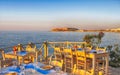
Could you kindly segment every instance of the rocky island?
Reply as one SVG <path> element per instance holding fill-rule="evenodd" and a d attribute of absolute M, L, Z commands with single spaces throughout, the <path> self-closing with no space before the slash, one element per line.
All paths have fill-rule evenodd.
<path fill-rule="evenodd" d="M 55 32 L 64 32 L 68 31 L 79 32 L 120 32 L 120 28 L 108 29 L 101 29 L 97 30 L 93 29 L 94 30 L 84 29 L 73 28 L 67 27 L 63 27 L 61 28 L 54 28 L 50 31 Z"/>
<path fill-rule="evenodd" d="M 50 31 L 57 31 L 55 32 L 60 31 L 76 31 L 80 29 L 74 28 L 70 28 L 64 27 L 62 28 L 54 28 Z"/>

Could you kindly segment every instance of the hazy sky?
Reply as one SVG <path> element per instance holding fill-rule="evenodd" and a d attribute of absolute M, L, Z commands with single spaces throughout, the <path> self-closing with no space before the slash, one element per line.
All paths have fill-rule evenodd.
<path fill-rule="evenodd" d="M 3 31 L 17 31 L 15 30 L 23 31 L 27 30 L 32 31 L 47 31 L 54 27 L 77 27 L 80 29 L 102 29 L 115 28 L 120 27 L 120 0 L 0 0 L 0 30 Z"/>

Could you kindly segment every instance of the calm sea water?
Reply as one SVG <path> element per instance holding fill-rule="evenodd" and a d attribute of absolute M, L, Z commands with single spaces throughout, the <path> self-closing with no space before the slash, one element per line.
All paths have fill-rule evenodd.
<path fill-rule="evenodd" d="M 0 32 L 0 48 L 2 48 L 10 46 L 17 45 L 19 43 L 23 44 L 27 44 L 28 42 L 39 43 L 47 40 L 48 41 L 83 41 L 83 37 L 87 34 L 97 34 L 97 32 Z M 106 32 L 105 35 L 102 40 L 101 46 L 105 46 L 109 45 L 120 44 L 120 33 L 114 33 Z"/>

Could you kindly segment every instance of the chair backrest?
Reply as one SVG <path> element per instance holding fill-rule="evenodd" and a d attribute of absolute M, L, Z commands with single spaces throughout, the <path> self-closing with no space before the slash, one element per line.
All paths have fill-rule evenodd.
<path fill-rule="evenodd" d="M 26 51 L 31 52 L 35 52 L 36 50 L 36 45 L 32 43 L 30 45 L 29 43 L 26 47 Z"/>
<path fill-rule="evenodd" d="M 7 75 L 17 75 L 17 73 L 15 72 L 11 73 L 4 74 Z"/>
<path fill-rule="evenodd" d="M 106 52 L 106 47 L 98 47 L 95 49 L 99 52 Z"/>
<path fill-rule="evenodd" d="M 77 57 L 81 56 L 85 56 L 85 51 L 76 51 Z"/>
<path fill-rule="evenodd" d="M 88 47 L 87 48 L 86 46 L 87 50 L 92 50 L 92 46 Z"/>
<path fill-rule="evenodd" d="M 18 51 L 20 51 L 24 50 L 23 45 L 22 44 L 18 44 L 17 47 Z"/>
<path fill-rule="evenodd" d="M 72 50 L 70 49 L 64 49 L 63 51 L 65 55 L 72 55 Z"/>
<path fill-rule="evenodd" d="M 54 49 L 55 54 L 56 53 L 61 52 L 60 50 L 61 49 L 57 47 L 55 48 Z"/>

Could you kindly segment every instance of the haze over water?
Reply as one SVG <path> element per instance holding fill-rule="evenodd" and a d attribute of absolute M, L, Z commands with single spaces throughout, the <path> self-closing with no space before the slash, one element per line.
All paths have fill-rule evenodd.
<path fill-rule="evenodd" d="M 79 42 L 83 41 L 83 37 L 87 34 L 99 34 L 95 32 L 1 32 L 0 35 L 0 48 L 2 48 L 10 46 L 17 45 L 19 43 L 23 44 L 27 44 L 29 42 L 37 43 L 41 43 L 45 41 L 56 41 L 54 42 L 61 41 L 74 41 L 72 42 L 77 41 L 81 41 Z M 100 46 L 104 46 L 105 47 L 109 45 L 120 44 L 120 34 L 118 33 L 114 33 L 106 32 L 104 38 L 103 36 L 102 42 Z M 40 45 L 39 46 L 40 48 Z"/>

